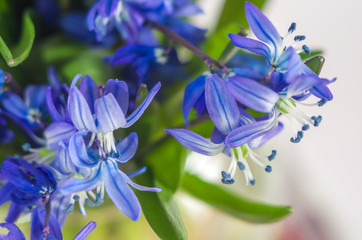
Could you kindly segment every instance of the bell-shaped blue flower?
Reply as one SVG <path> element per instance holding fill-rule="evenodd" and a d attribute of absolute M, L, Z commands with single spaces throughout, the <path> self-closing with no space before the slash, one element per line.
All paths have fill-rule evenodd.
<path fill-rule="evenodd" d="M 268 116 L 264 118 L 256 120 L 249 114 L 238 106 L 234 97 L 230 93 L 226 82 L 216 74 L 210 74 L 206 77 L 205 88 L 205 102 L 209 115 L 215 126 L 213 133 L 210 140 L 188 130 L 182 129 L 165 129 L 166 132 L 174 137 L 183 145 L 191 150 L 208 156 L 212 156 L 222 152 L 231 158 L 230 168 L 226 172 L 222 171 L 222 182 L 226 184 L 230 184 L 234 182 L 233 177 L 238 166 L 244 172 L 246 183 L 256 184 L 246 159 L 249 159 L 265 169 L 267 172 L 271 172 L 271 166 L 265 165 L 257 159 L 272 160 L 275 156 L 276 150 L 269 157 L 260 155 L 251 150 L 254 148 L 258 148 L 271 138 L 281 131 L 283 125 L 278 123 L 275 110 Z"/>
<path fill-rule="evenodd" d="M 285 72 L 289 61 L 293 61 L 290 56 L 291 52 L 295 51 L 294 46 L 299 42 L 305 39 L 305 36 L 295 36 L 294 43 L 290 46 L 290 50 L 286 51 L 288 48 L 287 42 L 291 35 L 295 30 L 296 26 L 295 22 L 291 25 L 286 36 L 282 38 L 274 26 L 270 21 L 256 6 L 249 2 L 245 2 L 245 12 L 248 23 L 252 31 L 259 40 L 256 40 L 230 33 L 229 36 L 234 45 L 260 55 L 264 56 L 267 62 L 272 68 L 273 71 Z M 304 44 L 302 50 L 308 49 Z"/>

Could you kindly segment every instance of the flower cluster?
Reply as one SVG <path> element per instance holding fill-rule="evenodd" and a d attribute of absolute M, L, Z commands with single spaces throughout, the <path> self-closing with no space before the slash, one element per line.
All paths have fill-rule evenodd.
<path fill-rule="evenodd" d="M 0 146 L 4 151 L 0 172 L 0 206 L 10 202 L 5 222 L 0 224 L 0 239 L 26 239 L 15 223 L 26 214 L 31 216 L 31 240 L 48 239 L 63 239 L 62 229 L 68 216 L 77 207 L 85 218 L 87 208 L 101 205 L 107 196 L 124 215 L 135 222 L 141 217 L 141 205 L 151 226 L 164 239 L 171 232 L 173 238 L 184 238 L 176 235 L 183 231 L 182 222 L 174 205 L 169 202 L 179 186 L 184 173 L 183 162 L 173 149 L 179 145 L 170 135 L 189 150 L 208 156 L 223 154 L 229 158 L 230 166 L 221 172 L 221 183 L 233 185 L 238 169 L 244 174 L 246 185 L 257 183 L 251 170 L 254 163 L 268 173 L 272 171 L 271 161 L 276 158 L 277 150 L 273 150 L 267 155 L 260 154 L 257 149 L 281 132 L 284 125 L 280 120 L 284 115 L 295 130 L 289 141 L 299 143 L 308 129 L 321 123 L 322 116 L 308 116 L 298 105 L 322 106 L 334 98 L 328 86 L 335 81 L 319 77 L 319 71 L 312 70 L 302 56 L 313 54 L 308 46 L 300 43 L 307 38 L 303 35 L 294 35 L 296 24 L 292 23 L 285 36 L 281 36 L 265 15 L 250 2 L 245 2 L 245 16 L 256 39 L 232 33 L 225 37 L 229 42 L 218 62 L 200 49 L 206 31 L 187 22 L 187 18 L 203 12 L 193 0 L 109 0 L 71 1 L 37 0 L 34 7 L 41 24 L 35 28 L 30 18 L 25 18 L 19 51 L 23 45 L 30 44 L 17 59 L 8 53 L 4 56 L 4 41 L 0 42 L 2 54 L 10 67 L 20 63 L 28 56 L 33 43 L 41 53 L 34 55 L 30 65 L 24 64 L 24 73 L 0 69 Z M 187 129 L 205 120 L 213 124 L 207 137 Z M 91 221 L 73 238 L 78 240 L 86 238 L 97 225 Z M 48 83 L 33 84 L 40 71 L 47 68 Z M 136 195 L 133 189 L 150 192 L 161 192 L 155 184 L 163 187 L 164 191 L 159 195 L 152 193 Z M 145 187 L 131 179 L 147 171 L 143 179 Z M 182 62 L 177 56 L 183 54 L 181 46 L 194 54 L 190 57 L 185 53 Z M 152 107 L 154 111 L 138 121 L 158 95 Z M 34 29 L 42 29 L 38 42 L 34 40 Z M 59 76 L 73 80 L 70 85 L 61 82 Z M 164 232 L 161 219 L 169 221 Z M 161 218 L 152 216 L 156 211 L 160 211 Z M 126 80 L 104 79 L 115 76 Z M 29 84 L 28 72 L 34 73 Z M 194 178 L 186 173 L 187 182 Z M 80 72 L 89 73 L 95 80 L 88 75 L 76 74 Z M 181 115 L 185 124 L 179 127 Z M 208 69 L 201 76 L 202 66 Z M 187 80 L 199 76 L 187 85 Z M 254 216 L 248 212 L 239 216 Z M 143 149 L 136 154 L 139 144 Z M 60 75 L 50 66 L 56 66 Z M 283 207 L 286 216 L 290 211 Z M 137 121 L 142 127 L 133 126 Z M 196 185 L 191 194 L 198 191 Z M 167 162 L 161 155 L 167 156 Z"/>
<path fill-rule="evenodd" d="M 312 95 L 321 100 L 316 103 L 306 105 L 322 106 L 334 97 L 327 86 L 333 81 L 320 78 L 306 65 L 302 61 L 299 52 L 303 51 L 310 55 L 310 49 L 304 44 L 301 51 L 295 48 L 296 44 L 305 39 L 305 36 L 298 35 L 294 37 L 294 42 L 289 46 L 285 45 L 296 28 L 296 24 L 292 23 L 285 38 L 281 37 L 273 25 L 261 12 L 258 8 L 249 2 L 245 2 L 245 9 L 247 20 L 252 31 L 259 40 L 252 39 L 234 34 L 228 34 L 235 46 L 265 57 L 265 62 L 253 60 L 253 68 L 243 66 L 243 62 L 236 61 L 227 72 L 206 73 L 189 84 L 186 89 L 183 105 L 183 113 L 187 126 L 189 113 L 194 108 L 198 116 L 208 114 L 215 126 L 210 140 L 184 129 L 165 129 L 168 133 L 175 137 L 179 142 L 191 150 L 206 155 L 215 155 L 222 152 L 231 158 L 230 166 L 227 171 L 222 171 L 222 182 L 226 184 L 234 183 L 233 177 L 237 168 L 244 172 L 246 184 L 250 183 L 254 185 L 255 181 L 248 165 L 247 159 L 255 163 L 267 172 L 272 172 L 272 167 L 262 162 L 274 160 L 276 154 L 276 149 L 268 156 L 262 156 L 252 150 L 260 147 L 282 130 L 283 124 L 277 120 L 282 115 L 289 119 L 295 130 L 295 135 L 289 140 L 294 143 L 300 142 L 307 130 L 312 126 L 318 126 L 322 120 L 322 116 L 309 116 L 296 107 Z M 249 109 L 261 113 L 263 117 L 254 118 L 246 110 Z"/>
<path fill-rule="evenodd" d="M 61 228 L 68 214 L 73 210 L 75 201 L 79 202 L 79 208 L 86 217 L 85 204 L 93 206 L 102 204 L 106 192 L 123 214 L 135 221 L 139 220 L 141 209 L 136 196 L 130 186 L 142 191 L 148 191 L 159 192 L 161 188 L 148 188 L 134 183 L 131 178 L 144 172 L 144 167 L 134 172 L 126 174 L 119 169 L 119 164 L 123 164 L 130 160 L 137 151 L 138 143 L 137 133 L 132 133 L 123 139 L 115 139 L 113 132 L 121 128 L 127 128 L 136 122 L 146 109 L 160 88 L 161 84 L 156 84 L 138 107 L 128 115 L 129 103 L 128 87 L 126 82 L 113 79 L 108 80 L 106 86 L 99 86 L 87 75 L 80 80 L 80 88 L 76 87 L 81 74 L 75 77 L 70 87 L 60 83 L 54 68 L 49 68 L 49 75 L 50 85 L 35 86 L 31 85 L 25 89 L 24 100 L 17 94 L 9 90 L 4 90 L 1 97 L 2 115 L 14 121 L 23 129 L 30 141 L 22 146 L 27 153 L 21 158 L 10 157 L 1 164 L 0 178 L 5 182 L 0 191 L 0 205 L 10 201 L 11 203 L 4 227 L 20 239 L 15 225 L 10 225 L 23 214 L 32 214 L 31 239 L 40 239 L 44 237 L 62 239 Z M 95 223 L 82 230 L 76 239 L 83 239 L 95 228 Z M 51 123 L 45 120 L 49 115 L 51 119 Z M 43 133 L 43 138 L 39 137 L 37 133 Z"/>

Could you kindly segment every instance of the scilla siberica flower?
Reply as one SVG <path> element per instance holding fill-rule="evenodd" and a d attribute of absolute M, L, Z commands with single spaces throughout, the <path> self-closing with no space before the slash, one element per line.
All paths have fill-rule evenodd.
<path fill-rule="evenodd" d="M 235 34 L 230 33 L 229 36 L 234 45 L 260 55 L 264 56 L 267 62 L 272 68 L 271 70 L 285 72 L 289 61 L 291 61 L 291 54 L 296 51 L 294 48 L 296 44 L 305 39 L 305 35 L 299 35 L 294 37 L 294 41 L 288 48 L 288 41 L 291 35 L 296 30 L 296 24 L 292 23 L 285 37 L 283 39 L 269 20 L 256 6 L 249 2 L 245 2 L 245 12 L 248 23 L 251 29 L 255 35 L 260 41 L 248 38 Z M 309 48 L 304 44 L 301 51 L 300 49 L 298 52 L 304 51 L 310 54 Z M 290 49 L 290 52 L 285 50 Z"/>
<path fill-rule="evenodd" d="M 235 183 L 233 177 L 237 168 L 244 172 L 246 184 L 250 183 L 254 186 L 255 180 L 246 159 L 253 161 L 267 172 L 271 172 L 271 166 L 263 164 L 260 160 L 273 160 L 276 155 L 275 149 L 270 156 L 263 156 L 256 153 L 252 149 L 258 148 L 281 131 L 284 126 L 276 120 L 276 112 L 273 112 L 264 118 L 256 120 L 246 112 L 238 106 L 235 100 L 229 93 L 225 81 L 217 75 L 210 74 L 206 76 L 205 89 L 205 100 L 207 109 L 211 119 L 216 126 L 210 140 L 188 130 L 182 129 L 166 129 L 165 131 L 176 138 L 183 145 L 193 151 L 210 156 L 215 155 L 222 152 L 231 158 L 231 162 L 228 170 L 222 172 L 222 183 L 229 184 Z M 238 134 L 238 140 L 242 139 L 236 146 L 230 147 L 225 144 L 225 138 L 232 132 L 237 130 Z"/>
<path fill-rule="evenodd" d="M 79 178 L 70 178 L 61 183 L 60 191 L 64 194 L 71 194 L 74 200 L 78 200 L 82 211 L 85 216 L 84 203 L 93 206 L 99 204 L 103 201 L 105 191 L 121 211 L 133 220 L 138 220 L 141 210 L 138 200 L 128 184 L 140 190 L 160 192 L 160 188 L 148 188 L 136 184 L 124 173 L 118 169 L 117 163 L 125 163 L 134 156 L 138 143 L 137 133 L 132 133 L 122 141 L 114 139 L 113 132 L 120 128 L 127 128 L 139 119 L 160 88 L 160 82 L 153 87 L 144 101 L 126 118 L 129 102 L 128 95 L 128 88 L 126 82 L 110 79 L 105 86 L 98 87 L 92 79 L 87 76 L 81 80 L 80 91 L 76 85 L 80 75 L 74 79 L 69 91 L 67 110 L 68 119 L 53 123 L 45 132 L 49 148 L 57 148 L 56 162 L 60 172 L 65 173 L 77 172 Z M 95 199 L 93 203 L 88 197 Z M 96 195 L 91 191 L 96 189 Z"/>
<path fill-rule="evenodd" d="M 306 105 L 315 105 L 322 106 L 328 101 L 332 100 L 333 96 L 327 86 L 331 81 L 320 78 L 301 62 L 299 55 L 294 52 L 290 54 L 292 61 L 289 62 L 286 73 L 275 72 L 271 75 L 271 79 L 273 90 L 253 79 L 237 76 L 229 76 L 227 83 L 229 92 L 237 101 L 245 106 L 260 112 L 268 113 L 272 111 L 277 111 L 287 117 L 292 123 L 295 129 L 295 136 L 291 138 L 291 142 L 297 143 L 302 139 L 304 132 L 309 129 L 309 125 L 318 126 L 322 119 L 322 116 L 314 116 L 310 117 L 297 108 L 295 104 L 305 104 L 301 102 L 312 95 L 321 99 L 318 103 Z M 235 131 L 230 134 L 226 140 L 227 145 L 234 146 L 229 141 L 237 143 L 236 137 L 240 134 Z M 310 70 L 306 71 L 306 67 Z M 287 51 L 291 51 L 289 48 Z"/>

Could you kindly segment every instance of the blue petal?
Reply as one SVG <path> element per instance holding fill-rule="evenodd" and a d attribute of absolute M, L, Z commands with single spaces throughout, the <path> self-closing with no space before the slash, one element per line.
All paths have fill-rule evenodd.
<path fill-rule="evenodd" d="M 182 109 L 183 117 L 184 117 L 185 125 L 188 126 L 188 118 L 191 110 L 194 106 L 200 99 L 203 95 L 205 91 L 205 83 L 206 77 L 205 75 L 201 75 L 193 81 L 187 85 L 185 91 Z"/>
<path fill-rule="evenodd" d="M 292 82 L 291 82 L 287 89 L 287 98 L 289 98 L 293 96 L 297 96 L 305 92 L 305 91 L 309 90 L 315 85 L 319 83 L 319 79 L 317 76 L 311 75 L 302 75 L 298 77 Z"/>
<path fill-rule="evenodd" d="M 0 193 L 0 206 L 4 204 L 6 202 L 10 200 L 9 198 L 11 194 L 15 189 L 16 187 L 12 184 L 8 182 L 8 183 L 4 184 L 6 185 L 1 186 Z"/>
<path fill-rule="evenodd" d="M 95 101 L 95 111 L 99 125 L 101 129 L 104 134 L 113 131 L 122 127 L 125 127 L 126 123 L 126 119 L 124 114 L 113 94 L 109 94 L 100 98 Z"/>
<path fill-rule="evenodd" d="M 138 137 L 136 132 L 132 133 L 124 139 L 119 143 L 116 146 L 117 151 L 120 156 L 116 158 L 117 161 L 121 163 L 125 163 L 126 162 L 133 157 L 137 150 L 138 144 Z"/>
<path fill-rule="evenodd" d="M 73 87 L 72 89 L 71 87 L 69 94 L 68 107 L 68 111 L 71 119 L 75 127 L 79 130 L 85 130 L 93 132 L 98 132 L 90 109 L 88 104 L 86 100 L 80 91 L 75 87 Z"/>
<path fill-rule="evenodd" d="M 100 185 L 102 180 L 101 167 L 99 167 L 96 171 L 92 177 L 84 179 L 75 178 L 71 178 L 67 179 L 60 184 L 58 190 L 63 194 L 67 195 L 84 191 L 90 191 L 94 189 Z"/>
<path fill-rule="evenodd" d="M 57 109 L 54 104 L 52 94 L 52 90 L 50 86 L 47 91 L 46 99 L 46 103 L 47 105 L 48 111 L 53 121 L 62 121 L 63 119 L 61 115 Z"/>
<path fill-rule="evenodd" d="M 263 43 L 259 41 L 251 39 L 235 34 L 229 33 L 228 35 L 234 45 L 240 48 L 245 49 L 249 51 L 265 57 L 268 61 L 272 61 L 271 59 L 271 55 L 269 47 Z"/>
<path fill-rule="evenodd" d="M 213 122 L 220 132 L 225 135 L 227 134 L 239 126 L 239 110 L 236 102 L 234 98 L 230 94 L 226 86 L 226 82 L 217 75 L 209 74 L 206 79 L 205 88 L 205 99 L 208 112 Z"/>
<path fill-rule="evenodd" d="M 276 67 L 276 71 L 285 72 L 286 72 L 285 80 L 288 84 L 289 83 L 297 76 L 299 76 L 302 72 L 303 68 L 303 64 L 299 54 L 298 55 L 293 47 L 290 47 L 285 51 L 283 53 L 278 60 Z"/>
<path fill-rule="evenodd" d="M 326 84 L 322 83 L 320 83 L 312 87 L 310 90 L 310 91 L 313 95 L 321 99 L 325 98 L 329 100 L 330 102 L 333 98 L 333 95 L 331 91 L 329 89 Z"/>
<path fill-rule="evenodd" d="M 0 234 L 0 239 L 5 240 L 26 240 L 25 236 L 24 235 L 21 231 L 15 224 L 11 223 L 0 223 L 0 228 L 5 228 L 10 232 L 6 235 L 4 235 Z"/>
<path fill-rule="evenodd" d="M 279 99 L 279 95 L 269 88 L 257 82 L 257 81 L 242 77 L 229 77 L 229 81 L 227 82 L 227 86 L 229 91 L 236 99 L 239 102 L 247 107 L 260 112 L 269 113 Z"/>
<path fill-rule="evenodd" d="M 128 127 L 132 125 L 139 119 L 153 99 L 159 90 L 161 86 L 161 82 L 158 82 L 150 91 L 148 95 L 144 101 L 138 106 L 136 110 L 130 114 L 127 118 L 127 123 L 125 127 Z"/>
<path fill-rule="evenodd" d="M 166 132 L 171 135 L 179 142 L 184 146 L 189 149 L 195 152 L 206 155 L 211 156 L 215 155 L 223 151 L 224 147 L 223 143 L 218 144 L 214 143 L 207 139 L 195 133 L 185 129 L 165 129 Z"/>
<path fill-rule="evenodd" d="M 110 93 L 113 94 L 113 95 L 117 101 L 123 112 L 124 113 L 126 114 L 128 109 L 129 103 L 129 90 L 127 84 L 123 81 L 116 80 L 112 79 L 111 79 L 109 80 L 108 80 L 105 88 L 104 95 L 106 95 Z"/>
<path fill-rule="evenodd" d="M 234 130 L 229 134 L 227 135 L 225 140 L 225 144 L 227 148 L 233 148 L 238 147 L 250 142 L 258 137 L 262 136 L 263 134 L 267 134 L 267 133 L 278 125 L 276 114 L 274 110 L 272 115 L 269 119 L 245 125 L 242 126 Z"/>
<path fill-rule="evenodd" d="M 244 125 L 252 123 L 256 121 L 248 112 L 241 108 L 239 108 L 240 116 L 240 125 Z"/>
<path fill-rule="evenodd" d="M 2 105 L 6 111 L 7 111 L 14 116 L 21 119 L 25 119 L 26 118 L 28 114 L 28 110 L 22 99 L 17 95 L 13 93 L 7 91 L 3 93 L 2 98 Z"/>
<path fill-rule="evenodd" d="M 58 145 L 59 142 L 62 141 L 67 144 L 68 144 L 69 140 L 77 131 L 73 125 L 66 122 L 54 122 L 47 128 L 45 130 L 43 134 L 46 140 L 47 148 L 52 149 L 56 149 Z"/>
<path fill-rule="evenodd" d="M 83 240 L 87 238 L 92 232 L 96 227 L 97 226 L 96 222 L 92 221 L 90 221 L 86 226 L 82 228 L 82 230 L 72 239 L 75 240 Z"/>
<path fill-rule="evenodd" d="M 138 190 L 143 191 L 156 192 L 160 192 L 161 190 L 161 188 L 155 187 L 148 187 L 142 186 L 133 182 L 126 174 L 121 171 L 118 172 L 122 175 L 122 176 L 125 181 L 134 188 L 136 188 Z"/>
<path fill-rule="evenodd" d="M 69 155 L 74 165 L 80 168 L 90 168 L 94 167 L 98 164 L 98 160 L 94 158 L 88 156 L 88 154 L 86 146 L 82 134 L 79 133 L 72 136 L 69 142 Z"/>
<path fill-rule="evenodd" d="M 43 239 L 43 224 L 40 219 L 39 214 L 37 209 L 35 209 L 32 215 L 31 226 L 31 235 L 30 239 L 32 240 Z"/>
<path fill-rule="evenodd" d="M 102 173 L 107 194 L 112 200 L 119 210 L 133 221 L 137 221 L 141 214 L 141 208 L 137 198 L 135 194 L 127 184 L 125 180 L 122 175 L 118 169 L 117 163 L 113 160 L 108 160 L 101 163 L 103 164 L 102 168 Z"/>
<path fill-rule="evenodd" d="M 172 15 L 174 17 L 188 17 L 203 13 L 203 10 L 196 4 L 188 3 L 190 4 L 182 5 L 176 9 L 175 10 Z"/>
<path fill-rule="evenodd" d="M 95 100 L 99 97 L 99 93 L 97 84 L 94 81 L 89 75 L 85 75 L 82 79 L 80 85 L 80 91 L 83 95 L 87 102 L 90 109 L 93 114 L 94 112 L 94 104 Z"/>
<path fill-rule="evenodd" d="M 146 172 L 147 168 L 148 167 L 144 166 L 140 168 L 135 171 L 128 173 L 127 174 L 128 177 L 131 178 L 135 177 L 142 174 Z"/>
<path fill-rule="evenodd" d="M 12 223 L 17 220 L 20 215 L 24 209 L 24 205 L 20 205 L 13 202 L 10 205 L 8 212 L 8 214 L 5 220 L 7 221 L 5 222 L 10 222 Z"/>
<path fill-rule="evenodd" d="M 271 51 L 271 55 L 273 55 L 273 59 L 272 62 L 277 59 L 280 54 L 282 50 L 282 39 L 278 32 L 273 25 L 269 20 L 256 6 L 249 2 L 245 2 L 245 12 L 248 23 L 253 32 L 257 38 L 269 45 Z"/>
<path fill-rule="evenodd" d="M 225 135 L 224 135 L 215 127 L 213 130 L 212 134 L 210 138 L 211 142 L 216 143 L 214 144 L 219 144 L 224 142 L 225 138 Z"/>
<path fill-rule="evenodd" d="M 273 128 L 265 134 L 255 139 L 248 143 L 248 146 L 253 149 L 255 149 L 259 148 L 265 144 L 268 141 L 272 138 L 274 137 L 282 131 L 284 126 L 282 126 L 284 125 L 280 122 L 279 121 L 277 127 Z"/>
<path fill-rule="evenodd" d="M 57 191 L 56 192 L 52 194 L 52 200 L 51 198 L 52 207 L 51 212 L 57 220 L 59 224 L 61 227 L 63 226 L 68 215 L 68 213 L 66 210 L 71 203 L 72 199 L 72 196 L 70 195 L 63 195 L 61 192 Z"/>
<path fill-rule="evenodd" d="M 49 82 L 51 86 L 56 92 L 60 91 L 61 87 L 61 82 L 58 75 L 57 74 L 55 68 L 52 66 L 51 66 L 47 68 L 47 77 Z"/>
<path fill-rule="evenodd" d="M 29 85 L 25 88 L 24 97 L 25 104 L 29 107 L 27 108 L 35 109 L 39 109 L 41 113 L 42 111 L 43 113 L 44 108 L 46 105 L 46 96 L 48 87 L 44 85 L 43 86 Z"/>
<path fill-rule="evenodd" d="M 68 175 L 76 172 L 77 170 L 70 158 L 70 156 L 67 148 L 64 142 L 60 141 L 56 150 L 56 155 L 55 159 L 56 169 L 61 173 L 64 175 Z"/>

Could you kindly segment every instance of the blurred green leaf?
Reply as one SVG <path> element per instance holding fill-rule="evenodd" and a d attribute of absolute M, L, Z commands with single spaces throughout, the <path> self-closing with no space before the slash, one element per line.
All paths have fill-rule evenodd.
<path fill-rule="evenodd" d="M 288 206 L 277 206 L 260 203 L 249 200 L 226 190 L 224 187 L 209 183 L 192 174 L 186 172 L 182 181 L 182 188 L 195 197 L 233 216 L 249 222 L 262 223 L 268 223 L 280 220 L 292 213 L 292 208 Z"/>
<path fill-rule="evenodd" d="M 183 240 L 188 239 L 186 230 L 180 215 L 176 204 L 174 200 L 171 196 L 172 194 L 166 188 L 162 187 L 162 192 L 158 193 L 136 191 L 137 196 L 141 204 L 142 209 L 145 216 L 150 225 L 155 232 L 161 239 L 174 240 Z M 150 171 L 147 172 L 141 175 L 136 178 L 139 184 L 148 186 L 155 181 Z"/>
<path fill-rule="evenodd" d="M 321 71 L 325 61 L 325 58 L 321 56 L 316 56 L 306 61 L 305 63 L 312 71 L 318 75 L 319 75 Z"/>
<path fill-rule="evenodd" d="M 2 37 L 0 37 L 0 52 L 9 66 L 12 67 L 16 66 L 23 62 L 28 56 L 32 48 L 35 36 L 35 29 L 32 21 L 30 17 L 29 12 L 25 12 L 23 16 L 22 31 L 20 39 L 18 43 L 13 47 L 11 51 L 4 41 Z"/>
<path fill-rule="evenodd" d="M 146 157 L 146 162 L 152 169 L 157 180 L 161 182 L 165 187 L 167 187 L 171 194 L 175 193 L 179 187 L 184 172 L 184 168 L 187 150 L 173 138 L 168 137 L 166 141 L 152 152 Z"/>
<path fill-rule="evenodd" d="M 244 9 L 246 0 L 226 0 L 223 9 L 221 13 L 220 19 L 216 28 L 216 32 L 222 29 L 230 24 L 237 24 L 244 28 L 249 28 L 248 25 L 245 15 L 245 11 Z M 260 10 L 261 9 L 265 2 L 265 0 L 250 0 L 250 2 L 257 6 Z"/>
<path fill-rule="evenodd" d="M 80 73 L 87 74 L 93 78 L 98 85 L 104 84 L 107 79 L 114 77 L 112 73 L 112 69 L 110 65 L 106 63 L 103 59 L 104 53 L 100 52 L 98 53 L 94 53 L 89 51 L 75 58 L 71 61 L 65 64 L 62 69 L 62 73 L 66 79 L 73 79 L 75 75 Z"/>
<path fill-rule="evenodd" d="M 228 38 L 228 33 L 237 33 L 241 30 L 240 29 L 236 24 L 230 24 L 220 29 L 211 35 L 205 45 L 205 52 L 210 56 L 213 58 L 219 58 L 228 45 L 230 43 L 231 43 L 229 36 Z"/>

